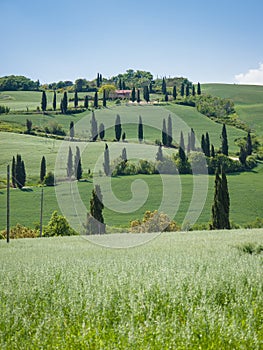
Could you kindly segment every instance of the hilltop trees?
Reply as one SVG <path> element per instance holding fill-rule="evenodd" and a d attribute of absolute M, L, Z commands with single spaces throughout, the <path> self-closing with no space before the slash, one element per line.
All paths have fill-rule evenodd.
<path fill-rule="evenodd" d="M 120 116 L 121 115 L 117 114 L 115 122 L 115 137 L 117 141 L 121 141 L 120 140 L 122 133 L 122 128 L 121 123 Z"/>
<path fill-rule="evenodd" d="M 227 180 L 223 167 L 221 170 L 221 178 L 217 168 L 215 178 L 214 201 L 212 207 L 212 222 L 211 229 L 230 229 L 229 215 L 230 205 L 230 196 L 229 196 Z"/>
<path fill-rule="evenodd" d="M 104 219 L 103 214 L 102 212 L 104 208 L 103 201 L 103 197 L 101 193 L 101 190 L 99 185 L 95 185 L 95 187 L 92 191 L 92 195 L 90 201 L 90 213 L 88 213 L 87 218 L 87 223 L 86 227 L 87 231 L 87 234 L 104 234 L 106 230 L 105 229 Z"/>
<path fill-rule="evenodd" d="M 42 184 L 46 175 L 46 160 L 44 156 L 43 156 L 41 161 L 40 172 L 40 181 Z"/>
<path fill-rule="evenodd" d="M 44 114 L 45 110 L 46 112 L 47 104 L 47 100 L 46 93 L 44 90 L 42 93 L 41 106 L 41 108 Z"/>
<path fill-rule="evenodd" d="M 143 132 L 143 128 L 142 119 L 140 115 L 139 117 L 138 132 L 138 138 L 139 142 L 142 142 L 144 137 Z"/>
<path fill-rule="evenodd" d="M 197 95 L 201 95 L 201 86 L 199 82 L 198 81 L 197 90 Z"/>

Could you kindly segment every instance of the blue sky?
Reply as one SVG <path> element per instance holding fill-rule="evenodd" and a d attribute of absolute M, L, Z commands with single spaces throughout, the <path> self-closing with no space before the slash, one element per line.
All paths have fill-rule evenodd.
<path fill-rule="evenodd" d="M 163 1 L 149 0 L 113 0 L 109 1 L 83 0 L 47 0 L 43 1 L 31 0 L 0 0 L 1 19 L 0 24 L 1 42 L 0 65 L 0 76 L 14 74 L 25 75 L 35 80 L 39 78 L 42 83 L 63 80 L 74 80 L 78 78 L 93 79 L 99 71 L 105 78 L 123 72 L 130 68 L 150 71 L 155 76 L 184 76 L 195 82 L 232 82 L 263 84 L 263 28 L 262 24 L 263 0 L 220 0 L 190 0 L 186 1 L 170 0 Z"/>

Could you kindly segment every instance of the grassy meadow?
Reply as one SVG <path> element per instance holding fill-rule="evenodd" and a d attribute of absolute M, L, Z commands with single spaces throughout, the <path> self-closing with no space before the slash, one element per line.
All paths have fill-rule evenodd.
<path fill-rule="evenodd" d="M 0 347 L 5 350 L 28 349 L 161 349 L 246 349 L 261 350 L 263 345 L 263 294 L 262 255 L 255 253 L 263 247 L 263 230 L 258 230 L 225 231 L 176 233 L 162 234 L 149 243 L 132 249 L 109 249 L 94 245 L 80 237 L 74 237 L 14 240 L 8 245 L 0 240 L 0 314 Z M 248 248 L 252 247 L 251 255 Z"/>

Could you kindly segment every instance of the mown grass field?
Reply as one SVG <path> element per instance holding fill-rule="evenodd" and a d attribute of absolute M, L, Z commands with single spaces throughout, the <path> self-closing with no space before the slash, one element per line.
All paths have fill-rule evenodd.
<path fill-rule="evenodd" d="M 205 84 L 202 86 L 203 92 L 208 93 L 212 95 L 217 96 L 224 98 L 230 98 L 234 101 L 238 115 L 244 121 L 251 127 L 252 131 L 262 138 L 263 136 L 263 86 L 244 85 L 230 84 Z"/>
<path fill-rule="evenodd" d="M 260 350 L 263 346 L 263 295 L 262 254 L 248 254 L 237 247 L 263 246 L 263 230 L 222 231 L 162 234 L 146 245 L 130 249 L 109 249 L 94 245 L 80 237 L 32 239 L 14 240 L 8 245 L 0 240 L 0 315 L 0 347 L 7 350 L 26 349 L 166 349 L 247 349 Z"/>

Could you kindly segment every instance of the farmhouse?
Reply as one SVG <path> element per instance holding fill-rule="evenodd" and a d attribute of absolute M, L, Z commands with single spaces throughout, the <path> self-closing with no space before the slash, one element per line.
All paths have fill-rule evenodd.
<path fill-rule="evenodd" d="M 131 94 L 131 90 L 115 90 L 114 92 L 110 92 L 110 93 L 109 97 L 113 99 L 119 98 L 124 99 L 129 99 Z"/>

